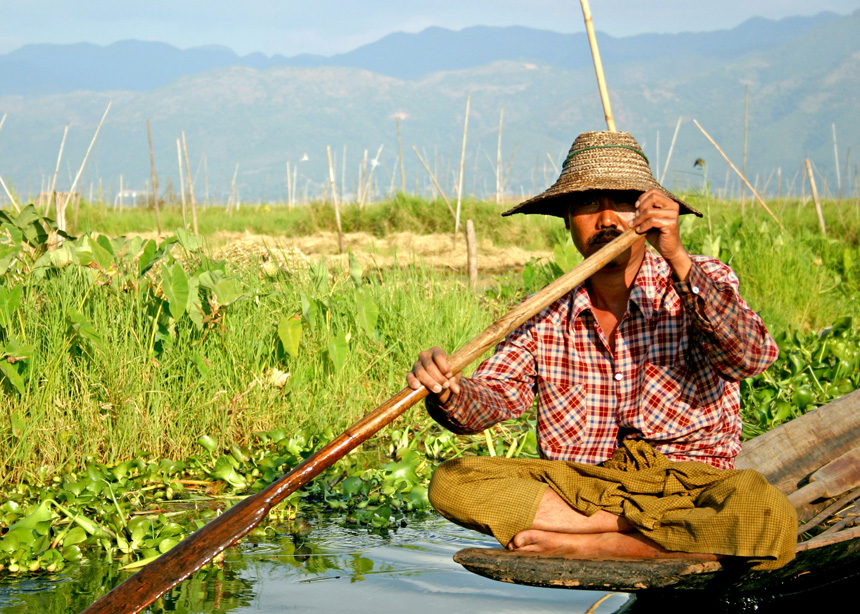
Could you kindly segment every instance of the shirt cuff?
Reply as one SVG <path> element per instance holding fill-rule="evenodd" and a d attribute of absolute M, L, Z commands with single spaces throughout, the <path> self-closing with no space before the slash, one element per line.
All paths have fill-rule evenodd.
<path fill-rule="evenodd" d="M 446 403 L 441 403 L 435 395 L 428 395 L 425 399 L 425 405 L 430 416 L 442 426 L 456 433 L 462 434 L 471 433 L 464 420 L 468 412 L 467 392 L 469 385 L 467 378 L 461 378 L 460 385 L 461 390 L 459 395 L 451 395 Z"/>
<path fill-rule="evenodd" d="M 681 299 L 687 311 L 696 321 L 700 329 L 706 332 L 713 332 L 713 326 L 708 316 L 706 308 L 707 304 L 715 299 L 714 294 L 717 290 L 712 279 L 706 274 L 697 263 L 693 261 L 687 280 L 683 282 L 674 280 L 673 284 Z"/>

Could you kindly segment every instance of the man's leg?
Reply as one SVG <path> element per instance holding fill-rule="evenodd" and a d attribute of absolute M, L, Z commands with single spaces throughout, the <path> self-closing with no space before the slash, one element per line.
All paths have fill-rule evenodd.
<path fill-rule="evenodd" d="M 582 558 L 691 558 L 716 561 L 717 555 L 684 553 L 669 551 L 637 532 L 623 517 L 600 510 L 591 516 L 586 516 L 570 507 L 552 488 L 547 488 L 541 500 L 530 529 L 518 532 L 507 545 L 507 549 L 528 552 L 539 552 L 549 554 L 575 556 Z"/>

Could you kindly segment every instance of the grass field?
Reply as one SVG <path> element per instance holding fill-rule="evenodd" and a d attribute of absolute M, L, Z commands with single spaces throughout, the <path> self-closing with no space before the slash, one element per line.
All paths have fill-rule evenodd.
<path fill-rule="evenodd" d="M 193 451 L 200 435 L 210 435 L 223 444 L 247 442 L 253 432 L 274 428 L 340 429 L 403 386 L 404 375 L 420 349 L 435 344 L 453 350 L 553 274 L 550 265 L 538 263 L 500 275 L 479 295 L 468 291 L 462 271 L 438 270 L 414 264 L 364 271 L 355 257 L 351 268 L 309 256 L 310 265 L 276 261 L 258 254 L 238 262 L 213 259 L 197 238 L 182 230 L 162 242 L 117 237 L 154 228 L 154 213 L 143 210 L 116 213 L 102 206 L 82 207 L 79 226 L 106 235 L 96 240 L 89 232 L 51 252 L 34 240 L 23 250 L 8 239 L 3 280 L 0 313 L 4 355 L 1 406 L 8 420 L 0 427 L 2 482 L 79 466 L 89 458 L 114 463 L 142 452 L 176 459 Z M 742 218 L 735 204 L 690 200 L 711 218 L 685 220 L 682 229 L 689 251 L 719 256 L 738 272 L 744 296 L 773 332 L 821 330 L 843 316 L 859 317 L 860 225 L 854 208 L 826 205 L 831 234 L 822 238 L 812 208 L 784 202 L 776 209 L 788 231 L 783 233 L 763 212 L 750 208 Z M 228 218 L 222 209 L 202 209 L 199 222 L 205 231 L 250 229 L 280 237 L 333 229 L 332 208 L 318 203 L 311 207 L 245 206 Z M 382 234 L 406 229 L 416 234 L 451 230 L 451 218 L 444 204 L 405 199 L 344 210 L 345 230 Z M 463 213 L 475 219 L 480 232 L 501 244 L 549 249 L 565 239 L 562 222 L 540 216 L 499 219 L 497 204 L 469 203 Z M 182 222 L 170 208 L 162 213 L 164 226 Z M 565 262 L 573 248 L 560 243 L 555 254 Z"/>

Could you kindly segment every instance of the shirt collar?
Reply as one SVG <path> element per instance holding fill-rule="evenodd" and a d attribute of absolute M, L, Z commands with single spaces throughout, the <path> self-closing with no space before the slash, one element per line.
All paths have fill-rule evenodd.
<path fill-rule="evenodd" d="M 671 271 L 665 260 L 660 256 L 653 253 L 650 246 L 646 246 L 644 258 L 632 288 L 628 304 L 628 311 L 631 303 L 635 304 L 647 320 L 651 319 L 659 312 L 664 296 L 666 287 L 670 285 Z M 583 311 L 590 310 L 592 306 L 585 284 L 583 283 L 573 289 L 570 312 L 571 321 L 579 316 Z"/>

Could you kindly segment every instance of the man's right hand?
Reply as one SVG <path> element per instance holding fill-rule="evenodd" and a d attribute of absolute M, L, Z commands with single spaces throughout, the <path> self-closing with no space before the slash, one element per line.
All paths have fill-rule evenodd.
<path fill-rule="evenodd" d="M 420 353 L 418 360 L 414 364 L 412 369 L 407 375 L 407 382 L 410 388 L 417 390 L 422 386 L 426 387 L 431 394 L 436 394 L 441 403 L 447 403 L 451 396 L 459 394 L 460 390 L 459 384 L 460 380 L 459 373 L 455 376 L 449 367 L 447 354 L 440 347 L 435 347 Z"/>

